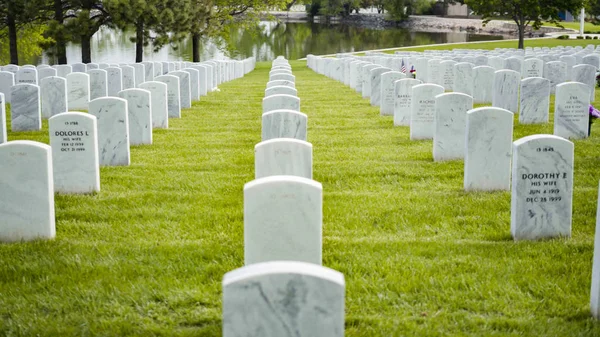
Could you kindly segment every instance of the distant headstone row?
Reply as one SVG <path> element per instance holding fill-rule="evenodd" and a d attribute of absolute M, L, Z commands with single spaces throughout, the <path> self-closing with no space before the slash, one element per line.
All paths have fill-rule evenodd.
<path fill-rule="evenodd" d="M 353 87 L 374 106 L 379 106 L 381 116 L 393 116 L 393 126 L 409 126 L 411 140 L 433 139 L 432 153 L 434 161 L 464 160 L 464 190 L 469 191 L 510 190 L 512 180 L 511 232 L 515 240 L 530 240 L 571 235 L 574 144 L 564 138 L 587 138 L 589 101 L 595 86 L 582 83 L 557 81 L 555 104 L 555 135 L 533 135 L 513 142 L 513 113 L 527 114 L 526 121 L 547 122 L 551 81 L 547 78 L 522 76 L 523 72 L 510 69 L 495 70 L 488 63 L 499 58 L 503 67 L 514 67 L 521 59 L 519 51 L 497 51 L 493 54 L 469 53 L 458 50 L 435 53 L 383 55 L 361 57 L 325 58 L 309 55 L 306 62 L 311 69 Z M 470 84 L 475 82 L 481 87 L 488 83 L 492 106 L 474 109 L 474 99 Z M 489 76 L 488 81 L 478 81 L 472 76 L 478 67 L 484 67 L 483 76 Z M 429 76 L 412 79 L 414 72 L 418 73 L 426 62 Z M 584 64 L 572 68 L 588 69 L 594 73 L 597 67 Z M 519 86 L 521 90 L 521 109 L 519 109 Z M 545 62 L 529 57 L 525 62 L 534 61 Z M 578 52 L 597 56 L 588 50 Z M 550 67 L 548 75 L 553 74 L 554 68 Z M 558 52 L 547 51 L 551 55 Z"/>
<path fill-rule="evenodd" d="M 197 101 L 209 91 L 217 90 L 217 85 L 243 76 L 254 69 L 255 61 L 252 57 L 243 61 L 211 61 L 198 64 L 183 62 L 174 63 L 173 69 L 165 74 L 150 78 L 146 77 L 147 65 L 158 67 L 160 63 L 145 63 L 129 66 L 106 67 L 106 69 L 90 69 L 89 73 L 75 72 L 65 75 L 67 79 L 57 76 L 44 77 L 40 86 L 29 83 L 14 84 L 9 87 L 12 98 L 11 109 L 12 131 L 28 131 L 41 129 L 42 118 L 49 118 L 50 146 L 32 141 L 7 141 L 4 93 L 0 93 L 0 207 L 0 242 L 14 242 L 53 238 L 55 234 L 54 193 L 92 193 L 100 190 L 100 166 L 126 166 L 130 164 L 130 146 L 152 144 L 152 129 L 157 128 L 168 128 L 168 118 L 181 118 L 181 107 L 191 107 L 191 101 Z M 128 82 L 124 74 L 142 81 L 131 88 L 123 89 L 122 83 Z M 29 73 L 37 69 L 25 66 L 20 69 L 13 66 L 5 66 L 4 70 Z M 57 69 L 85 71 L 85 67 L 75 66 L 57 66 Z M 90 113 L 77 112 L 72 109 L 86 110 Z M 107 77 L 110 72 L 116 74 L 115 78 Z M 186 67 L 178 71 L 176 64 Z M 91 99 L 90 92 L 98 96 Z M 41 67 L 40 71 L 51 68 Z"/>
<path fill-rule="evenodd" d="M 295 86 L 295 79 L 288 61 L 280 57 L 273 61 L 263 103 L 262 126 L 262 141 L 255 146 L 255 180 L 246 184 L 244 188 L 244 253 L 246 266 L 226 274 L 223 280 L 223 337 L 232 337 L 258 331 L 263 336 L 344 336 L 344 314 L 345 282 L 341 273 L 321 266 L 322 260 L 322 185 L 312 179 L 312 145 L 307 142 L 307 116 L 300 112 L 300 103 Z"/>

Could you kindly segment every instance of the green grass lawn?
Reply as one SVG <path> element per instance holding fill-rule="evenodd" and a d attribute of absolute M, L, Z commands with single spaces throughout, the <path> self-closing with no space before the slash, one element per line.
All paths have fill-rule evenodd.
<path fill-rule="evenodd" d="M 590 139 L 575 141 L 573 238 L 534 242 L 512 242 L 510 235 L 510 192 L 470 193 L 463 192 L 463 161 L 432 162 L 432 141 L 409 141 L 409 127 L 393 127 L 392 117 L 379 117 L 379 110 L 346 86 L 310 71 L 301 60 L 292 62 L 302 109 L 309 117 L 309 139 L 314 147 L 314 179 L 324 184 L 323 264 L 344 273 L 346 280 L 346 336 L 600 336 L 600 324 L 590 319 L 589 298 L 598 181 L 600 177 L 600 124 L 595 125 Z M 271 65 L 259 62 L 257 69 L 243 78 L 220 86 L 220 93 L 213 93 L 182 113 L 182 119 L 170 119 L 170 129 L 154 132 L 154 145 L 133 147 L 131 167 L 101 168 L 101 193 L 89 196 L 56 196 L 57 237 L 54 241 L 0 245 L 0 336 L 219 336 L 221 328 L 221 281 L 224 274 L 243 265 L 243 186 L 254 178 L 254 145 L 260 141 L 261 102 Z M 515 139 L 531 134 L 552 133 L 552 124 L 523 126 L 515 122 Z M 30 139 L 48 143 L 47 122 L 41 132 L 9 133 L 9 140 Z"/>

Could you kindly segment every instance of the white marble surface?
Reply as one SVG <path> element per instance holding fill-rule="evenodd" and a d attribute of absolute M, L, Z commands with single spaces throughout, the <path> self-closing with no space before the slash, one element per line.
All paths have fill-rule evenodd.
<path fill-rule="evenodd" d="M 471 96 L 460 93 L 445 93 L 435 97 L 435 107 L 433 135 L 433 157 L 434 161 L 441 161 L 463 159 L 465 155 L 466 113 L 473 108 L 473 100 Z"/>
<path fill-rule="evenodd" d="M 9 72 L 16 74 L 16 72 L 21 68 L 17 65 L 11 64 L 9 64 L 2 67 L 2 71 Z"/>
<path fill-rule="evenodd" d="M 54 192 L 70 194 L 91 193 L 100 191 L 100 178 L 97 131 L 97 122 L 96 117 L 90 114 L 77 112 L 65 112 L 53 116 L 49 121 L 49 137 L 52 150 L 52 157 L 54 177 Z"/>
<path fill-rule="evenodd" d="M 127 100 L 129 133 L 129 142 L 131 146 L 135 145 L 152 144 L 152 131 L 153 127 L 152 120 L 151 99 L 151 95 L 150 91 L 142 89 L 127 89 L 119 92 L 119 97 Z"/>
<path fill-rule="evenodd" d="M 188 73 L 178 70 L 177 71 L 173 71 L 168 74 L 179 77 L 180 89 L 180 100 L 181 108 L 191 108 L 191 92 L 190 77 Z"/>
<path fill-rule="evenodd" d="M 470 63 L 462 62 L 454 65 L 454 70 L 453 91 L 455 92 L 462 93 L 473 96 L 474 80 L 474 73 L 473 69 L 475 64 Z"/>
<path fill-rule="evenodd" d="M 297 98 L 297 90 L 294 88 L 287 86 L 272 86 L 272 87 L 265 89 L 265 97 L 267 97 L 275 95 L 285 95 L 296 96 Z"/>
<path fill-rule="evenodd" d="M 466 143 L 464 167 L 464 190 L 469 191 L 479 191 L 510 190 L 511 163 L 513 128 L 513 113 L 505 109 L 490 107 L 483 107 L 467 111 L 466 122 Z"/>
<path fill-rule="evenodd" d="M 402 115 L 395 118 L 394 125 L 410 125 L 410 140 L 433 139 L 435 108 L 435 97 L 444 93 L 444 88 L 439 85 L 427 83 L 425 84 L 419 84 L 412 86 L 412 90 L 408 91 L 407 95 L 412 95 L 411 102 L 407 105 L 408 111 L 401 109 Z M 407 118 L 406 112 L 409 113 Z"/>
<path fill-rule="evenodd" d="M 493 68 L 497 71 L 497 70 L 501 70 L 505 68 L 505 59 L 495 56 L 493 56 L 488 58 L 488 63 L 487 65 Z"/>
<path fill-rule="evenodd" d="M 357 92 L 361 92 L 362 90 L 362 65 L 368 64 L 368 63 L 361 61 L 355 61 L 350 63 L 350 87 L 356 91 Z"/>
<path fill-rule="evenodd" d="M 169 118 L 181 118 L 180 90 L 180 84 L 179 77 L 171 75 L 163 75 L 161 76 L 155 77 L 155 81 L 161 82 L 167 84 L 167 96 L 168 114 Z"/>
<path fill-rule="evenodd" d="M 130 154 L 128 112 L 127 101 L 123 99 L 114 97 L 105 97 L 92 100 L 89 105 L 89 113 L 97 117 L 98 139 L 98 145 L 99 161 L 101 166 L 126 166 L 130 165 Z"/>
<path fill-rule="evenodd" d="M 427 58 L 422 57 L 416 59 L 415 64 L 416 78 L 417 80 L 421 80 L 423 82 L 428 82 L 428 70 L 429 66 L 428 65 L 429 59 Z"/>
<path fill-rule="evenodd" d="M 547 123 L 549 119 L 550 89 L 550 81 L 544 78 L 538 77 L 527 77 L 521 81 L 519 112 L 519 123 L 524 124 L 536 124 Z"/>
<path fill-rule="evenodd" d="M 571 81 L 578 82 L 586 84 L 589 88 L 590 94 L 590 101 L 594 103 L 595 97 L 595 88 L 597 84 L 596 81 L 596 73 L 597 69 L 591 65 L 582 64 L 572 67 L 571 72 Z"/>
<path fill-rule="evenodd" d="M 522 74 L 523 70 L 523 61 L 521 58 L 517 57 L 510 57 L 505 60 L 505 64 L 504 68 L 510 70 L 516 71 L 520 74 Z"/>
<path fill-rule="evenodd" d="M 588 137 L 589 114 L 590 95 L 588 86 L 582 83 L 576 82 L 560 83 L 556 88 L 554 118 L 554 135 L 571 139 L 582 139 Z"/>
<path fill-rule="evenodd" d="M 57 76 L 57 72 L 56 69 L 49 67 L 45 68 L 38 69 L 38 84 L 39 82 L 41 87 L 41 81 L 45 78 L 54 76 L 55 77 Z"/>
<path fill-rule="evenodd" d="M 557 237 L 570 237 L 571 233 L 574 150 L 574 144 L 566 139 L 551 135 L 531 135 L 513 142 L 512 179 L 511 215 L 511 234 L 514 240 L 533 240 Z"/>
<path fill-rule="evenodd" d="M 441 65 L 440 67 L 441 60 L 439 59 L 430 59 L 428 62 L 427 78 L 427 82 L 433 84 L 442 85 L 443 84 L 442 80 L 443 80 L 441 72 Z"/>
<path fill-rule="evenodd" d="M 361 88 L 362 88 L 360 92 L 363 98 L 366 98 L 370 97 L 371 84 L 370 81 L 371 80 L 370 75 L 371 70 L 378 68 L 382 67 L 381 66 L 374 64 L 367 64 L 362 67 L 361 80 L 362 84 Z"/>
<path fill-rule="evenodd" d="M 202 96 L 207 96 L 208 92 L 212 92 L 215 86 L 213 83 L 213 75 L 212 66 L 205 64 L 195 64 L 189 67 L 198 70 L 199 74 L 199 94 L 202 98 Z"/>
<path fill-rule="evenodd" d="M 250 265 L 225 274 L 223 281 L 223 337 L 255 336 L 268 337 L 344 337 L 344 317 L 345 283 L 343 274 L 328 268 L 308 263 L 292 261 L 275 261 Z"/>
<path fill-rule="evenodd" d="M 593 265 L 592 269 L 591 292 L 590 305 L 592 317 L 596 319 L 600 319 L 600 188 L 599 186 L 597 208 L 596 217 L 595 238 L 594 242 Z"/>
<path fill-rule="evenodd" d="M 302 140 L 287 138 L 275 138 L 258 143 L 255 147 L 255 179 L 271 176 L 284 175 L 298 176 L 310 179 L 312 179 L 312 172 L 313 162 L 312 157 L 313 149 L 312 144 Z"/>
<path fill-rule="evenodd" d="M 567 81 L 568 80 L 567 73 L 567 67 L 566 63 L 558 61 L 553 61 L 545 63 L 544 70 L 544 77 L 550 81 L 551 89 L 551 93 L 554 94 L 556 89 L 557 85 Z"/>
<path fill-rule="evenodd" d="M 6 103 L 10 103 L 11 88 L 15 85 L 15 81 L 14 74 L 11 72 L 4 71 L 0 71 L 0 93 L 4 94 L 6 102 Z"/>
<path fill-rule="evenodd" d="M 518 112 L 519 92 L 521 77 L 520 73 L 512 70 L 500 70 L 495 72 L 494 76 L 492 94 L 492 106 L 508 110 L 514 113 Z"/>
<path fill-rule="evenodd" d="M 16 72 L 15 76 L 15 80 L 16 84 L 31 84 L 38 85 L 38 74 L 37 69 L 33 68 L 21 68 Z"/>
<path fill-rule="evenodd" d="M 285 86 L 296 89 L 295 88 L 295 86 L 294 82 L 287 81 L 283 80 L 276 80 L 278 81 L 273 81 L 267 82 L 266 89 L 276 86 Z"/>
<path fill-rule="evenodd" d="M 371 86 L 370 103 L 373 106 L 381 106 L 381 97 L 382 93 L 381 84 L 381 77 L 384 73 L 392 71 L 392 69 L 383 67 L 381 68 L 376 68 L 370 71 L 370 82 Z"/>
<path fill-rule="evenodd" d="M 122 82 L 123 78 L 122 73 L 122 69 L 115 67 L 110 67 L 105 69 L 107 72 L 107 96 L 118 97 L 118 93 L 121 91 L 123 87 Z"/>
<path fill-rule="evenodd" d="M 88 74 L 80 72 L 75 72 L 70 74 L 66 76 L 67 84 L 67 93 L 68 105 L 69 109 L 74 110 L 87 110 L 89 106 L 90 96 L 90 78 Z"/>
<path fill-rule="evenodd" d="M 294 176 L 272 176 L 258 179 L 244 185 L 244 253 L 246 265 L 268 261 L 287 260 L 300 261 L 322 265 L 322 187 L 320 183 L 310 179 Z"/>
<path fill-rule="evenodd" d="M 6 114 L 6 105 L 5 98 L 3 93 L 0 93 L 0 144 L 4 143 L 8 141 L 7 135 Z"/>
<path fill-rule="evenodd" d="M 523 78 L 536 77 L 543 77 L 544 61 L 540 59 L 536 58 L 532 58 L 524 60 L 523 65 L 523 69 L 522 76 Z"/>
<path fill-rule="evenodd" d="M 285 80 L 293 82 L 295 82 L 295 77 L 294 75 L 286 74 L 277 74 L 270 76 L 269 81 L 280 80 Z"/>
<path fill-rule="evenodd" d="M 262 102 L 263 109 L 263 113 L 269 112 L 269 111 L 285 109 L 289 110 L 300 111 L 300 98 L 291 95 L 277 94 L 279 95 L 274 95 L 263 98 L 263 104 Z"/>
<path fill-rule="evenodd" d="M 107 71 L 103 69 L 94 69 L 96 70 L 91 70 L 87 73 L 90 77 L 90 100 L 94 99 L 108 96 L 108 88 L 107 75 Z"/>
<path fill-rule="evenodd" d="M 0 242 L 10 242 L 29 241 L 39 239 L 51 239 L 55 237 L 55 218 L 52 161 L 51 149 L 48 145 L 36 142 L 19 140 L 0 144 L 0 202 Z"/>
<path fill-rule="evenodd" d="M 153 81 L 154 79 L 154 62 L 146 61 L 140 63 L 144 65 L 144 81 L 140 83 L 138 83 L 138 87 L 141 83 Z"/>
<path fill-rule="evenodd" d="M 163 75 L 163 67 L 162 62 L 153 62 L 153 71 L 154 69 L 153 77 L 155 81 L 156 79 L 156 77 Z"/>
<path fill-rule="evenodd" d="M 72 67 L 69 65 L 57 65 L 55 66 L 54 66 L 57 71 L 57 76 L 65 78 L 68 74 L 72 73 Z"/>
<path fill-rule="evenodd" d="M 275 110 L 262 114 L 262 130 L 261 134 L 262 136 L 261 140 L 264 141 L 276 138 L 292 138 L 307 141 L 307 116 L 299 111 L 281 109 L 283 110 Z"/>
<path fill-rule="evenodd" d="M 197 69 L 191 68 L 184 68 L 180 71 L 188 73 L 189 77 L 190 85 L 190 91 L 191 101 L 199 101 L 200 99 L 200 73 Z"/>
<path fill-rule="evenodd" d="M 600 55 L 596 54 L 591 54 L 584 56 L 582 59 L 582 64 L 586 64 L 594 66 L 597 68 L 600 68 Z"/>
<path fill-rule="evenodd" d="M 122 90 L 128 89 L 135 88 L 135 69 L 132 67 L 128 65 L 122 65 L 120 67 L 122 74 Z"/>
<path fill-rule="evenodd" d="M 447 91 L 453 90 L 454 80 L 454 66 L 458 62 L 451 60 L 447 60 L 440 62 L 440 68 L 441 84 Z"/>
<path fill-rule="evenodd" d="M 150 81 L 139 84 L 139 88 L 149 91 L 151 95 L 151 105 L 152 122 L 153 128 L 166 129 L 168 128 L 168 107 L 167 84 L 161 82 L 155 81 Z"/>
<path fill-rule="evenodd" d="M 69 111 L 67 96 L 67 82 L 64 78 L 56 76 L 43 78 L 40 85 L 41 96 L 41 116 L 47 119 L 57 114 Z"/>
<path fill-rule="evenodd" d="M 71 64 L 73 74 L 74 73 L 78 72 L 82 73 L 85 73 L 86 71 L 86 64 L 80 63 L 75 63 Z"/>
<path fill-rule="evenodd" d="M 145 76 L 146 72 L 145 69 L 145 65 L 141 63 L 135 63 L 130 65 L 134 70 L 134 88 L 138 87 L 141 83 L 145 82 Z"/>
<path fill-rule="evenodd" d="M 17 84 L 11 88 L 11 96 L 12 100 L 11 105 L 11 131 L 31 131 L 40 130 L 42 125 L 41 118 L 41 107 L 40 103 L 41 99 L 40 94 L 40 87 L 32 84 Z"/>
<path fill-rule="evenodd" d="M 559 57 L 559 61 L 564 62 L 567 66 L 567 80 L 570 80 L 572 77 L 572 69 L 577 63 L 576 64 L 576 59 L 574 56 L 570 55 L 563 55 Z"/>
<path fill-rule="evenodd" d="M 394 108 L 396 99 L 395 86 L 396 88 L 395 82 L 402 79 L 406 79 L 406 75 L 400 72 L 396 71 L 391 71 L 381 74 L 381 93 L 380 116 L 394 116 Z"/>

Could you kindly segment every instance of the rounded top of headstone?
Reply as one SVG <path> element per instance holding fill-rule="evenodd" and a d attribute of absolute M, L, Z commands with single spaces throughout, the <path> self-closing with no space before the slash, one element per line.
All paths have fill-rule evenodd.
<path fill-rule="evenodd" d="M 275 109 L 277 110 L 273 110 L 266 112 L 265 111 L 262 115 L 263 117 L 266 116 L 273 114 L 279 114 L 284 113 L 300 115 L 301 117 L 308 118 L 307 115 L 301 112 L 293 110 L 287 109 Z M 274 95 L 272 96 L 276 96 L 278 95 Z"/>
<path fill-rule="evenodd" d="M 223 287 L 234 283 L 268 275 L 287 274 L 293 274 L 309 276 L 327 280 L 341 286 L 345 286 L 344 275 L 336 270 L 310 263 L 297 261 L 271 261 L 248 265 L 232 271 L 225 274 L 223 280 Z"/>
<path fill-rule="evenodd" d="M 11 141 L 0 144 L 0 150 L 4 150 L 8 151 L 12 149 L 14 150 L 19 148 L 26 149 L 36 148 L 45 151 L 50 152 L 52 148 L 48 145 L 43 143 L 29 140 L 14 140 L 16 141 Z"/>
<path fill-rule="evenodd" d="M 480 107 L 478 108 L 472 109 L 467 111 L 467 115 L 484 114 L 488 115 L 491 114 L 498 116 L 505 116 L 508 118 L 513 118 L 513 113 L 510 111 L 502 108 L 494 107 Z"/>
<path fill-rule="evenodd" d="M 518 139 L 512 143 L 516 146 L 520 146 L 527 143 L 531 142 L 542 141 L 540 140 L 547 141 L 553 141 L 559 143 L 569 144 L 574 147 L 574 144 L 570 141 L 562 137 L 556 136 L 557 135 L 543 134 L 537 134 L 535 135 L 531 135 Z"/>
<path fill-rule="evenodd" d="M 413 85 L 413 90 L 418 89 L 416 90 L 423 88 L 436 88 L 442 91 L 442 92 L 445 90 L 443 86 L 431 83 L 421 83 L 423 84 L 418 84 L 414 86 Z M 413 80 L 415 79 L 403 79 L 396 82 L 404 81 L 408 81 Z"/>
<path fill-rule="evenodd" d="M 49 118 L 49 121 L 53 121 L 67 118 L 71 118 L 74 117 L 84 119 L 95 120 L 98 118 L 92 114 L 74 111 L 68 111 L 70 112 L 65 112 L 57 114 Z"/>

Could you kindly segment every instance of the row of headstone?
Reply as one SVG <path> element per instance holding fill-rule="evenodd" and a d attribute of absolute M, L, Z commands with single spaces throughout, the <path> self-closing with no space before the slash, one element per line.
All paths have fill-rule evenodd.
<path fill-rule="evenodd" d="M 180 75 L 176 71 L 142 83 L 137 87 L 116 92 L 116 97 L 99 97 L 88 102 L 89 113 L 58 111 L 49 118 L 50 146 L 32 141 L 6 141 L 4 94 L 0 93 L 0 120 L 2 127 L 0 134 L 0 216 L 0 242 L 27 241 L 37 239 L 48 239 L 55 237 L 54 193 L 91 193 L 100 191 L 100 166 L 119 166 L 130 165 L 130 145 L 152 144 L 152 128 L 168 128 L 168 117 L 180 117 L 179 106 L 177 115 L 169 114 L 168 103 L 171 99 L 179 101 L 180 84 L 184 83 L 189 89 L 190 77 L 194 79 L 197 72 L 184 70 Z M 39 100 L 39 87 L 33 84 L 18 84 L 13 87 L 13 102 L 11 106 L 13 121 L 13 131 L 18 130 L 20 125 L 35 124 L 35 128 L 20 128 L 28 130 L 41 128 Z M 65 81 L 57 76 L 42 79 L 42 83 L 54 78 L 62 80 L 60 88 L 48 86 L 47 100 L 53 104 L 65 106 L 57 96 L 65 96 Z M 250 68 L 236 67 L 235 77 L 253 69 L 254 59 L 248 59 L 239 64 L 250 64 Z M 74 73 L 66 76 L 89 76 L 82 73 Z M 160 81 L 164 76 L 170 81 Z M 170 92 L 170 85 L 177 89 Z M 19 113 L 26 110 L 29 114 Z"/>
<path fill-rule="evenodd" d="M 225 274 L 223 281 L 223 337 L 243 336 L 250 331 L 260 331 L 261 336 L 344 336 L 344 310 L 345 286 L 343 274 L 322 266 L 322 185 L 312 179 L 312 145 L 306 141 L 306 116 L 300 112 L 300 103 L 295 86 L 295 79 L 288 61 L 279 56 L 272 64 L 263 102 L 262 129 L 262 141 L 255 146 L 255 180 L 244 185 L 244 253 L 246 266 Z"/>
<path fill-rule="evenodd" d="M 473 108 L 473 97 L 463 93 L 444 92 L 444 86 L 429 83 L 421 84 L 419 80 L 405 78 L 386 68 L 349 59 L 351 72 L 356 65 L 363 79 L 370 78 L 371 83 L 362 81 L 363 98 L 366 88 L 378 89 L 372 81 L 380 81 L 382 95 L 394 88 L 393 96 L 395 100 L 394 125 L 410 126 L 410 136 L 412 140 L 433 139 L 433 161 L 464 160 L 464 190 L 469 191 L 509 190 L 512 186 L 511 232 L 515 240 L 534 239 L 563 236 L 570 236 L 571 230 L 572 176 L 573 172 L 573 143 L 561 137 L 544 135 L 535 135 L 513 142 L 513 113 L 506 108 L 492 107 Z M 589 89 L 583 83 L 571 82 L 557 85 L 555 121 L 555 134 L 573 138 L 584 138 L 583 131 L 587 132 L 587 125 L 581 124 L 589 104 Z M 501 89 L 498 94 L 502 96 L 514 93 L 516 86 L 506 85 L 503 76 L 517 74 L 511 70 L 498 70 L 495 75 Z M 343 64 L 347 59 L 328 61 L 317 57 L 309 58 L 309 67 L 315 67 L 319 72 L 320 64 L 327 63 L 332 67 Z M 522 81 L 530 81 L 538 78 L 527 78 Z M 516 84 L 521 77 L 515 76 Z M 548 90 L 548 81 L 544 79 Z"/>

